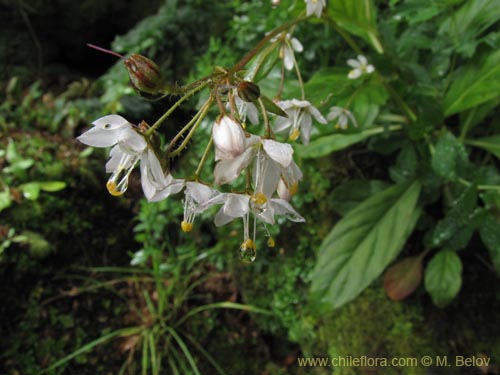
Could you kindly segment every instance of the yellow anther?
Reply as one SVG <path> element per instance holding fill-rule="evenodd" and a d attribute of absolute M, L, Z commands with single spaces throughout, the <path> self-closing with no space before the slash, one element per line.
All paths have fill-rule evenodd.
<path fill-rule="evenodd" d="M 123 195 L 124 191 L 121 191 L 117 190 L 117 186 L 115 182 L 110 180 L 110 181 L 107 182 L 106 186 L 109 193 L 114 196 L 119 196 Z"/>
<path fill-rule="evenodd" d="M 242 123 L 241 124 L 242 128 L 245 129 L 246 129 L 246 123 L 244 122 Z"/>
<path fill-rule="evenodd" d="M 294 129 L 291 133 L 289 137 L 289 138 L 291 141 L 295 141 L 300 135 L 300 131 L 298 129 Z"/>
<path fill-rule="evenodd" d="M 269 237 L 267 243 L 268 247 L 272 248 L 275 247 L 275 240 L 271 237 Z"/>
<path fill-rule="evenodd" d="M 296 182 L 290 186 L 289 191 L 290 195 L 293 196 L 298 192 L 298 182 Z"/>
<path fill-rule="evenodd" d="M 250 239 L 247 239 L 242 243 L 240 248 L 243 250 L 247 250 L 251 249 L 256 250 L 256 246 L 254 242 Z"/>
<path fill-rule="evenodd" d="M 193 228 L 193 224 L 189 222 L 186 221 L 182 221 L 181 223 L 181 227 L 182 231 L 188 233 L 186 232 L 191 232 Z"/>
<path fill-rule="evenodd" d="M 252 196 L 252 200 L 256 205 L 260 206 L 264 205 L 267 201 L 267 198 L 265 194 L 261 192 L 259 192 Z"/>

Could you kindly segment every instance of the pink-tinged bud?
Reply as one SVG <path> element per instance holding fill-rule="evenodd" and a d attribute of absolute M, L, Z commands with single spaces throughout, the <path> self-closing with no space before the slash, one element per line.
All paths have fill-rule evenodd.
<path fill-rule="evenodd" d="M 132 85 L 137 92 L 141 95 L 145 95 L 147 97 L 163 94 L 164 89 L 165 87 L 163 74 L 162 74 L 158 65 L 151 60 L 139 54 L 132 54 L 130 58 L 126 59 L 124 63 L 128 71 Z"/>
<path fill-rule="evenodd" d="M 246 102 L 253 102 L 257 100 L 260 96 L 260 87 L 252 82 L 247 81 L 243 81 L 238 84 L 237 89 L 238 94 L 241 99 Z"/>
<path fill-rule="evenodd" d="M 212 130 L 212 136 L 216 149 L 216 160 L 223 159 L 231 159 L 237 157 L 244 151 L 245 143 L 245 135 L 241 125 L 229 116 L 223 116 L 223 117 L 215 121 Z"/>

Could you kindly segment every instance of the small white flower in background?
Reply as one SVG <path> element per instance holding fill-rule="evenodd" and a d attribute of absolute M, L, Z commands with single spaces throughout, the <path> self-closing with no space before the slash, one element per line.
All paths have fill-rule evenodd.
<path fill-rule="evenodd" d="M 348 110 L 340 107 L 335 106 L 330 108 L 330 110 L 327 116 L 328 121 L 333 121 L 337 120 L 335 127 L 337 128 L 346 129 L 348 124 L 349 120 L 352 122 L 355 127 L 359 127 L 356 120 L 352 113 Z"/>
<path fill-rule="evenodd" d="M 192 181 L 185 182 L 184 217 L 181 223 L 181 229 L 185 232 L 190 232 L 193 227 L 193 223 L 197 213 L 201 213 L 199 207 L 204 204 L 219 193 L 216 190 L 204 184 Z"/>
<path fill-rule="evenodd" d="M 306 3 L 306 8 L 307 16 L 314 14 L 319 18 L 320 18 L 324 7 L 326 6 L 325 0 L 304 0 Z"/>
<path fill-rule="evenodd" d="M 215 147 L 215 160 L 226 159 L 231 159 L 240 155 L 245 150 L 245 134 L 241 125 L 229 116 L 225 115 L 214 123 L 212 129 L 212 136 Z"/>
<path fill-rule="evenodd" d="M 110 159 L 106 164 L 106 173 L 112 173 L 106 185 L 110 195 L 121 196 L 128 189 L 128 178 L 135 165 L 140 161 L 141 177 L 141 182 L 144 193 L 148 200 L 159 200 L 157 194 L 162 193 L 162 200 L 172 193 L 179 192 L 182 186 L 178 187 L 170 175 L 165 175 L 153 150 L 149 148 L 145 138 L 134 129 L 132 124 L 122 117 L 117 115 L 107 115 L 93 122 L 94 127 L 76 138 L 87 146 L 100 147 L 107 147 L 114 146 L 110 152 Z"/>
<path fill-rule="evenodd" d="M 348 65 L 352 67 L 353 68 L 348 74 L 348 78 L 351 79 L 356 79 L 362 76 L 360 75 L 373 73 L 375 69 L 373 65 L 369 64 L 365 56 L 361 55 L 357 55 L 357 59 L 350 59 L 347 61 Z"/>
<path fill-rule="evenodd" d="M 272 38 L 270 42 L 273 43 L 277 41 L 277 40 L 281 40 L 282 42 L 279 53 L 279 57 L 283 60 L 285 68 L 289 71 L 293 69 L 295 63 L 294 52 L 298 52 L 299 53 L 303 52 L 303 46 L 300 41 L 288 33 L 283 36 L 279 36 Z"/>
<path fill-rule="evenodd" d="M 276 104 L 285 111 L 288 116 L 287 118 L 279 116 L 275 123 L 275 131 L 279 133 L 290 128 L 289 133 L 290 140 L 294 141 L 300 136 L 303 144 L 308 145 L 309 143 L 313 117 L 318 122 L 325 125 L 327 122 L 317 108 L 313 106 L 309 101 L 293 99 L 279 102 Z"/>

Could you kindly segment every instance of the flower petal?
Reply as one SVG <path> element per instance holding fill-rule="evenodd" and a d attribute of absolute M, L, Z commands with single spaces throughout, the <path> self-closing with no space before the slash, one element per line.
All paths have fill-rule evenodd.
<path fill-rule="evenodd" d="M 291 41 L 292 48 L 297 52 L 299 52 L 299 53 L 303 51 L 303 46 L 300 41 L 296 38 L 292 38 Z"/>
<path fill-rule="evenodd" d="M 79 141 L 86 145 L 94 147 L 109 147 L 114 145 L 120 140 L 120 135 L 124 129 L 119 128 L 112 130 L 106 130 L 94 127 L 77 137 Z"/>
<path fill-rule="evenodd" d="M 351 79 L 355 79 L 359 78 L 362 74 L 362 73 L 361 69 L 357 68 L 352 70 L 348 73 L 348 78 Z"/>
<path fill-rule="evenodd" d="M 293 149 L 291 145 L 287 143 L 282 143 L 272 140 L 267 139 L 263 139 L 262 142 L 263 147 L 267 155 L 282 166 L 286 168 L 290 163 L 292 161 Z"/>
<path fill-rule="evenodd" d="M 288 202 L 282 199 L 272 199 L 270 203 L 275 211 L 275 215 L 284 215 L 288 220 L 296 222 L 305 222 L 305 219 L 298 213 L 295 210 Z"/>
<path fill-rule="evenodd" d="M 128 125 L 130 127 L 131 125 L 126 119 L 118 115 L 107 115 L 96 120 L 92 123 L 95 127 L 100 129 L 107 130 L 114 130 Z"/>
<path fill-rule="evenodd" d="M 358 60 L 354 59 L 348 59 L 347 62 L 348 65 L 354 68 L 358 68 L 362 65 L 361 64 Z"/>

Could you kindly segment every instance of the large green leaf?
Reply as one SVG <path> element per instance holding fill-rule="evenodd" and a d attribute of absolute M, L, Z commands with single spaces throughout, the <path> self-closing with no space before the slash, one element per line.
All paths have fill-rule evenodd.
<path fill-rule="evenodd" d="M 375 8 L 372 0 L 331 0 L 328 4 L 328 11 L 330 16 L 344 29 L 366 40 L 379 53 L 384 53 L 383 48 L 379 40 L 376 25 L 376 17 Z"/>
<path fill-rule="evenodd" d="M 457 74 L 456 78 L 445 96 L 444 101 L 445 115 L 448 116 L 470 108 L 494 98 L 499 95 L 500 79 L 500 50 L 488 54 L 482 61 L 473 61 L 467 66 L 461 69 L 460 74 Z"/>
<path fill-rule="evenodd" d="M 311 290 L 314 297 L 320 301 L 334 308 L 338 307 L 353 299 L 371 283 L 399 253 L 409 235 L 412 231 L 420 213 L 416 205 L 421 188 L 419 181 L 396 185 L 374 195 L 349 212 L 344 218 L 339 221 L 323 242 L 319 251 L 317 262 L 311 276 L 312 282 Z"/>
<path fill-rule="evenodd" d="M 483 222 L 479 229 L 479 232 L 482 240 L 486 247 L 488 248 L 492 262 L 498 274 L 500 274 L 500 224 L 498 220 L 489 212 L 485 217 Z"/>
<path fill-rule="evenodd" d="M 435 305 L 439 307 L 442 307 L 448 304 L 459 292 L 462 282 L 461 274 L 462 270 L 462 264 L 460 259 L 454 251 L 444 249 L 435 254 L 434 256 L 427 265 L 425 272 L 425 288 L 430 295 Z"/>
<path fill-rule="evenodd" d="M 435 151 L 432 157 L 431 165 L 433 170 L 440 176 L 449 181 L 454 180 L 458 177 L 459 167 L 467 163 L 468 157 L 463 144 L 456 139 L 452 133 L 446 132 L 441 137 L 435 145 Z"/>

